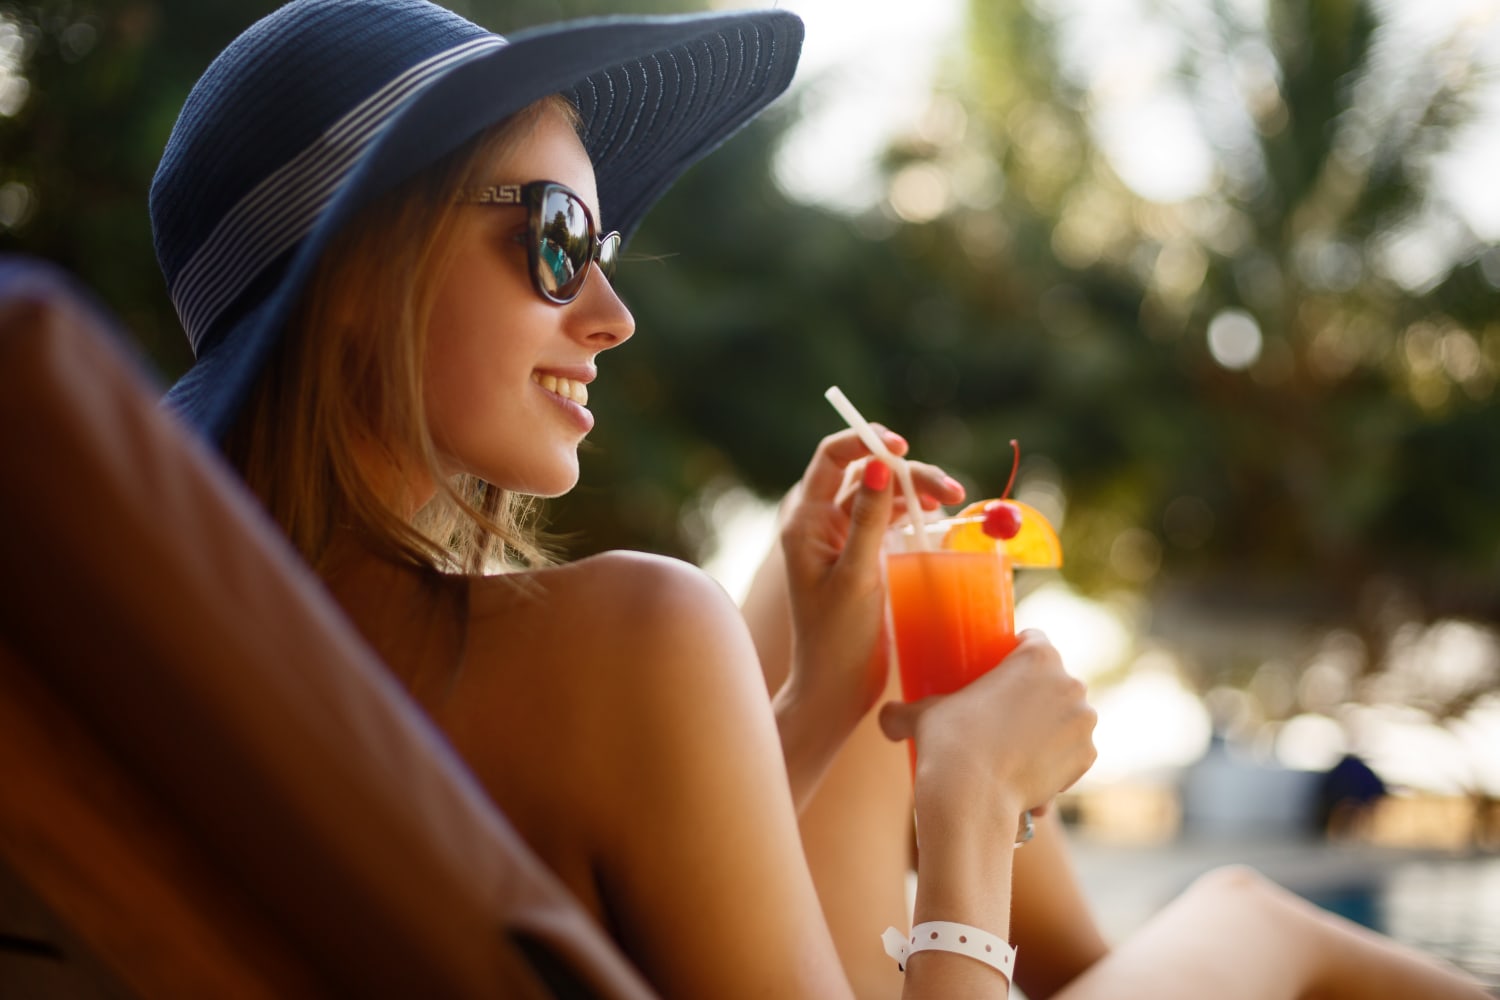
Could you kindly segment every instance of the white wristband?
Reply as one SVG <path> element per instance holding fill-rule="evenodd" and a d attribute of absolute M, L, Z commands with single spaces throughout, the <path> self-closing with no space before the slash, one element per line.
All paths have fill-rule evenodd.
<path fill-rule="evenodd" d="M 882 936 L 886 952 L 897 961 L 903 972 L 911 954 L 926 950 L 938 950 L 958 953 L 975 959 L 995 969 L 1011 981 L 1017 952 L 1003 939 L 986 931 L 964 924 L 945 921 L 929 921 L 913 926 L 910 935 L 904 936 L 893 927 L 887 929 Z"/>

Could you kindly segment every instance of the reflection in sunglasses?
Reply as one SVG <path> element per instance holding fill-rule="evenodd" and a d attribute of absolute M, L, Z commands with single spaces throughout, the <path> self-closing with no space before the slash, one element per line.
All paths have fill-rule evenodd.
<path fill-rule="evenodd" d="M 533 286 L 543 298 L 556 304 L 565 304 L 573 300 L 581 291 L 591 263 L 597 261 L 606 278 L 613 276 L 621 236 L 616 231 L 598 237 L 591 211 L 578 195 L 559 183 L 548 181 L 535 181 L 522 185 L 490 185 L 459 197 L 459 201 L 471 204 L 524 205 L 528 212 L 528 227 L 531 239 L 529 250 Z"/>
<path fill-rule="evenodd" d="M 577 268 L 569 253 L 549 236 L 544 236 L 539 247 L 539 262 L 546 272 L 538 275 L 547 283 L 549 291 L 557 292 L 573 278 Z"/>

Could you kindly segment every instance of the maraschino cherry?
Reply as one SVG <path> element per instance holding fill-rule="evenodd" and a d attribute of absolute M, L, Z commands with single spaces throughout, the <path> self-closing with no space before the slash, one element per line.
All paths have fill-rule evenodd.
<path fill-rule="evenodd" d="M 1000 499 L 988 503 L 984 508 L 981 529 L 987 536 L 1002 540 L 1013 539 L 1021 529 L 1023 517 L 1020 508 L 1006 500 L 1015 481 L 1019 463 L 1019 446 L 1017 440 L 1013 439 L 1009 442 L 1013 450 L 1013 466 L 1009 479 Z"/>

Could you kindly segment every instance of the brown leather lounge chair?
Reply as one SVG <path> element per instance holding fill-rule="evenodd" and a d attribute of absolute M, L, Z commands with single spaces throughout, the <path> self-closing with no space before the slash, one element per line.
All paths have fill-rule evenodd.
<path fill-rule="evenodd" d="M 526 848 L 427 720 L 395 684 L 218 458 L 170 418 L 107 320 L 56 271 L 32 260 L 0 260 L 0 823 L 0 997 L 648 997 L 638 974 Z"/>

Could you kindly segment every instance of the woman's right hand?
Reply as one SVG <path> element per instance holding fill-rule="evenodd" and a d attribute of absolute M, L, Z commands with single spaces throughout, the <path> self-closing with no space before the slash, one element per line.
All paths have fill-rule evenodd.
<path fill-rule="evenodd" d="M 925 813 L 983 808 L 987 801 L 1002 811 L 1040 809 L 1083 776 L 1097 755 L 1091 738 L 1098 717 L 1085 698 L 1085 684 L 1066 672 L 1056 648 L 1038 631 L 1021 632 L 1019 646 L 996 667 L 954 694 L 927 698 L 915 703 L 889 702 L 882 709 L 879 722 L 891 740 L 916 740 L 916 805 L 919 818 Z"/>

